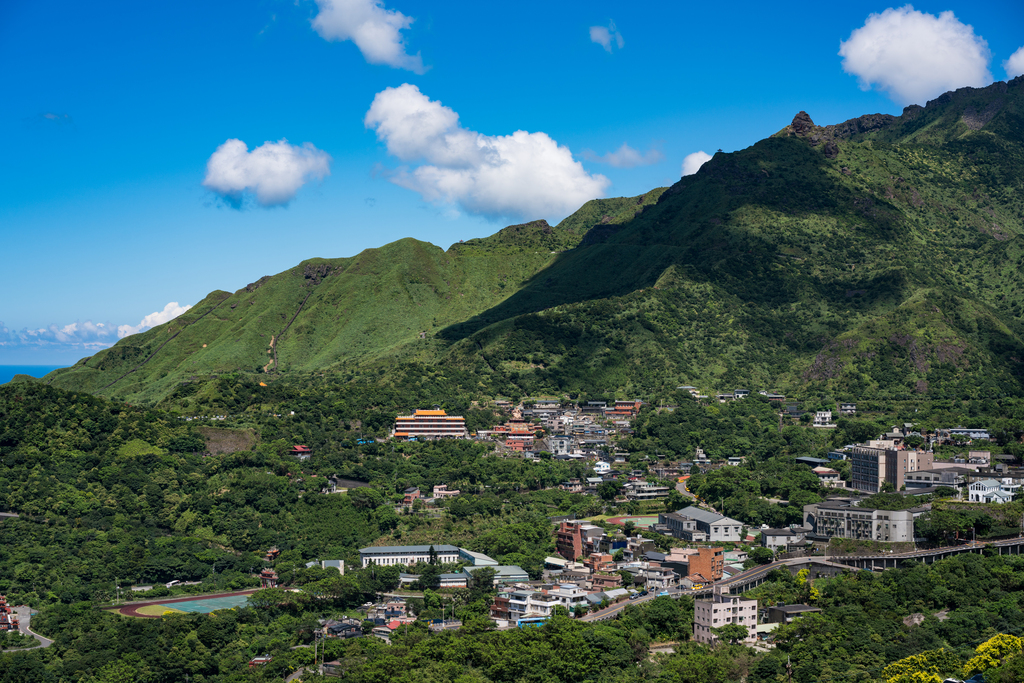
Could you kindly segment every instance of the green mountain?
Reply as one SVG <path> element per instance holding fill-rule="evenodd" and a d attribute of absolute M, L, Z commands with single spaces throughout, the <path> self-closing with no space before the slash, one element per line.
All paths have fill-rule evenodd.
<path fill-rule="evenodd" d="M 718 153 L 694 175 L 640 197 L 592 201 L 554 228 L 541 221 L 503 229 L 493 236 L 452 246 L 448 251 L 409 238 L 347 259 L 315 259 L 231 293 L 215 291 L 186 314 L 45 378 L 52 384 L 138 401 L 160 401 L 186 382 L 228 372 L 260 373 L 270 380 L 328 370 L 342 381 L 437 372 L 456 378 L 465 391 L 480 393 L 537 393 L 605 390 L 652 396 L 684 383 L 722 391 L 739 386 L 852 397 L 993 397 L 1022 394 L 1024 278 L 1024 77 L 979 89 L 965 88 L 905 109 L 901 116 L 871 115 L 820 128 L 802 111 L 779 133 L 737 153 Z"/>

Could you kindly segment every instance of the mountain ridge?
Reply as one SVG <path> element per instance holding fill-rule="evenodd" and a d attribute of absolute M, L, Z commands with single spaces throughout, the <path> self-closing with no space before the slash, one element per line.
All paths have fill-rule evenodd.
<path fill-rule="evenodd" d="M 541 220 L 508 227 L 491 236 L 441 248 L 408 238 L 343 259 L 311 259 L 232 293 L 214 291 L 187 314 L 47 377 L 45 381 L 138 401 L 163 401 L 183 383 L 226 372 L 277 375 L 335 370 L 350 378 L 385 375 L 398 363 L 463 372 L 469 392 L 607 390 L 638 393 L 662 392 L 678 383 L 747 384 L 823 393 L 941 396 L 959 392 L 1017 395 L 1021 392 L 1024 212 L 1017 199 L 1024 188 L 1024 77 L 982 88 L 962 88 L 895 116 L 874 114 L 820 127 L 803 111 L 777 133 L 737 153 L 718 153 L 695 174 L 637 197 L 593 200 L 554 227 Z"/>

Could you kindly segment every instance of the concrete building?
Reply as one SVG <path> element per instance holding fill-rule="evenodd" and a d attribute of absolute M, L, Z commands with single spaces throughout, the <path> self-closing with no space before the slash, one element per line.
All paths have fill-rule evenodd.
<path fill-rule="evenodd" d="M 563 557 L 569 560 L 576 560 L 595 551 L 600 550 L 599 543 L 600 538 L 604 536 L 604 530 L 600 527 L 589 523 L 576 520 L 562 521 L 556 533 L 556 551 Z"/>
<path fill-rule="evenodd" d="M 836 426 L 832 421 L 832 415 L 831 411 L 816 411 L 813 423 L 813 427 L 822 428 L 833 428 Z"/>
<path fill-rule="evenodd" d="M 892 511 L 855 506 L 848 499 L 818 503 L 804 506 L 804 526 L 815 536 L 827 538 L 833 537 L 891 542 L 911 542 L 914 538 L 914 518 L 912 510 Z"/>
<path fill-rule="evenodd" d="M 767 607 L 767 623 L 792 623 L 793 620 L 803 615 L 811 613 L 820 613 L 822 609 L 806 605 L 779 605 Z"/>
<path fill-rule="evenodd" d="M 844 483 L 838 471 L 827 467 L 816 467 L 811 470 L 817 475 L 822 486 L 829 488 L 844 488 Z"/>
<path fill-rule="evenodd" d="M 695 550 L 697 553 L 688 555 L 688 574 L 699 574 L 713 581 L 719 580 L 723 577 L 724 561 L 724 550 L 720 547 L 702 547 Z"/>
<path fill-rule="evenodd" d="M 675 538 L 686 540 L 690 542 L 701 542 L 707 540 L 707 534 L 700 529 L 696 520 L 682 515 L 678 513 L 659 513 L 659 524 L 668 527 L 670 534 Z"/>
<path fill-rule="evenodd" d="M 990 435 L 987 429 L 956 427 L 948 430 L 949 436 L 964 436 L 970 439 L 981 439 L 986 440 L 990 439 Z"/>
<path fill-rule="evenodd" d="M 409 439 L 466 438 L 467 434 L 464 416 L 448 416 L 444 410 L 434 409 L 436 410 L 416 410 L 412 416 L 397 416 L 393 436 L 399 439 Z"/>
<path fill-rule="evenodd" d="M 463 572 L 470 577 L 479 570 L 486 568 L 494 570 L 493 584 L 522 583 L 527 582 L 531 579 L 525 570 L 518 566 L 512 565 L 482 565 L 463 568 Z"/>
<path fill-rule="evenodd" d="M 454 563 L 459 561 L 460 549 L 456 546 L 441 544 L 431 545 L 391 546 L 369 547 L 360 549 L 361 566 L 365 568 L 372 562 L 377 565 L 411 565 L 420 562 L 426 563 L 430 561 L 430 549 L 433 548 L 436 555 L 438 563 Z"/>
<path fill-rule="evenodd" d="M 689 518 L 695 521 L 696 529 L 704 533 L 707 542 L 738 542 L 742 540 L 742 523 L 714 512 L 692 506 L 676 511 L 678 515 Z"/>
<path fill-rule="evenodd" d="M 851 460 L 852 488 L 869 493 L 880 492 L 884 483 L 889 482 L 897 492 L 905 485 L 907 473 L 933 468 L 934 456 L 931 452 L 903 448 L 892 439 L 870 441 L 866 444 L 858 444 L 853 447 Z"/>
<path fill-rule="evenodd" d="M 756 600 L 745 600 L 725 593 L 721 586 L 715 588 L 711 600 L 698 600 L 694 602 L 694 640 L 701 643 L 713 644 L 717 641 L 717 637 L 712 630 L 730 624 L 737 624 L 748 628 L 748 636 L 743 642 L 752 642 L 756 640 L 756 631 L 758 611 L 758 604 Z"/>
<path fill-rule="evenodd" d="M 514 621 L 530 617 L 551 617 L 554 613 L 555 607 L 560 606 L 564 607 L 571 612 L 578 606 L 588 604 L 586 598 L 588 592 L 575 584 L 567 583 L 548 586 L 543 586 L 537 589 L 526 589 L 510 591 L 499 596 L 507 597 L 508 621 Z"/>
<path fill-rule="evenodd" d="M 792 528 L 772 529 L 761 529 L 761 545 L 774 551 L 779 552 L 787 552 L 790 545 L 799 545 L 805 543 L 808 529 L 802 528 L 790 529 Z"/>
<path fill-rule="evenodd" d="M 668 487 L 659 485 L 645 481 L 634 481 L 628 483 L 623 487 L 628 500 L 633 501 L 638 501 L 651 500 L 668 497 L 670 490 Z"/>
<path fill-rule="evenodd" d="M 463 548 L 458 548 L 459 561 L 468 563 L 474 566 L 488 566 L 495 567 L 499 565 L 498 561 L 484 554 Z"/>
<path fill-rule="evenodd" d="M 965 476 L 973 475 L 974 471 L 966 468 L 950 467 L 919 470 L 905 475 L 905 485 L 907 490 L 943 486 L 959 488 L 965 483 Z"/>

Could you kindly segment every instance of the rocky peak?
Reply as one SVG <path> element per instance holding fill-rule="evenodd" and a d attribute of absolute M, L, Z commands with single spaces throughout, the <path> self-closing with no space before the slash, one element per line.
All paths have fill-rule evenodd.
<path fill-rule="evenodd" d="M 791 124 L 794 134 L 799 137 L 804 137 L 809 133 L 814 130 L 815 126 L 810 116 L 804 111 L 800 111 L 794 118 Z"/>

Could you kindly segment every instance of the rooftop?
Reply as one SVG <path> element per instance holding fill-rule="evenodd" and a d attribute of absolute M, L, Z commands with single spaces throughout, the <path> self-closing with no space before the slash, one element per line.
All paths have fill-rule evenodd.
<path fill-rule="evenodd" d="M 366 547 L 359 550 L 360 554 L 385 553 L 428 553 L 432 546 L 437 553 L 459 553 L 459 548 L 455 546 L 443 544 L 435 544 L 433 545 L 384 546 Z"/>

